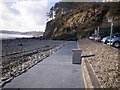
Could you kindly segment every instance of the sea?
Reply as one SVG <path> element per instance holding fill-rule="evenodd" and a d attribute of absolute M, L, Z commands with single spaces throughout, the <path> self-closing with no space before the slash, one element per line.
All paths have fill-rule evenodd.
<path fill-rule="evenodd" d="M 16 34 L 12 34 L 0 33 L 0 39 L 9 39 L 22 38 L 29 38 L 34 37 L 32 35 L 28 35 Z"/>

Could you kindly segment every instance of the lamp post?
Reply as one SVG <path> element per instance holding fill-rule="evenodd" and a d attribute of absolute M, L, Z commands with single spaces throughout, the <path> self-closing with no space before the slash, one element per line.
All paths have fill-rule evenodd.
<path fill-rule="evenodd" d="M 108 18 L 108 22 L 112 23 L 111 24 L 110 37 L 110 44 L 111 46 L 111 42 L 113 31 L 113 18 Z"/>
<path fill-rule="evenodd" d="M 100 29 L 98 26 L 97 31 L 98 36 L 99 35 Z"/>

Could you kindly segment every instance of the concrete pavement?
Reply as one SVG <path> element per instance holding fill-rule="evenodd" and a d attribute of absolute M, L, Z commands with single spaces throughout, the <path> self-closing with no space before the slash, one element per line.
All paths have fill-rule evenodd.
<path fill-rule="evenodd" d="M 71 41 L 66 45 L 56 52 L 49 57 L 45 59 L 44 60 L 33 67 L 26 72 L 12 80 L 12 81 L 4 86 L 4 88 L 84 88 L 84 84 L 82 74 L 81 68 L 79 64 L 72 64 L 72 49 L 78 48 L 77 47 L 77 43 Z"/>

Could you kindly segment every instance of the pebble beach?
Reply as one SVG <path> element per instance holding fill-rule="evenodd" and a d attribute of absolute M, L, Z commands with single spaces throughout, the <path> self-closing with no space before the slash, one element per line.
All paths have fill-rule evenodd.
<path fill-rule="evenodd" d="M 43 40 L 31 38 L 24 38 L 20 39 L 8 39 L 2 40 L 2 53 L 1 55 L 2 61 L 1 60 L 2 65 L 1 82 L 0 82 L 2 86 L 5 82 L 9 81 L 15 77 L 21 74 L 26 71 L 33 66 L 44 59 L 45 58 L 59 49 L 68 42 L 64 41 L 50 40 Z"/>

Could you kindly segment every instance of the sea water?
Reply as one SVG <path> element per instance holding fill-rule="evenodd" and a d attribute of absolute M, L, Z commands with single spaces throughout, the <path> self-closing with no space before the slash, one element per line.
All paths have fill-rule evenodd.
<path fill-rule="evenodd" d="M 17 38 L 27 38 L 34 37 L 32 35 L 28 35 L 16 34 L 10 34 L 0 33 L 0 39 L 10 39 L 14 38 L 12 39 Z"/>

